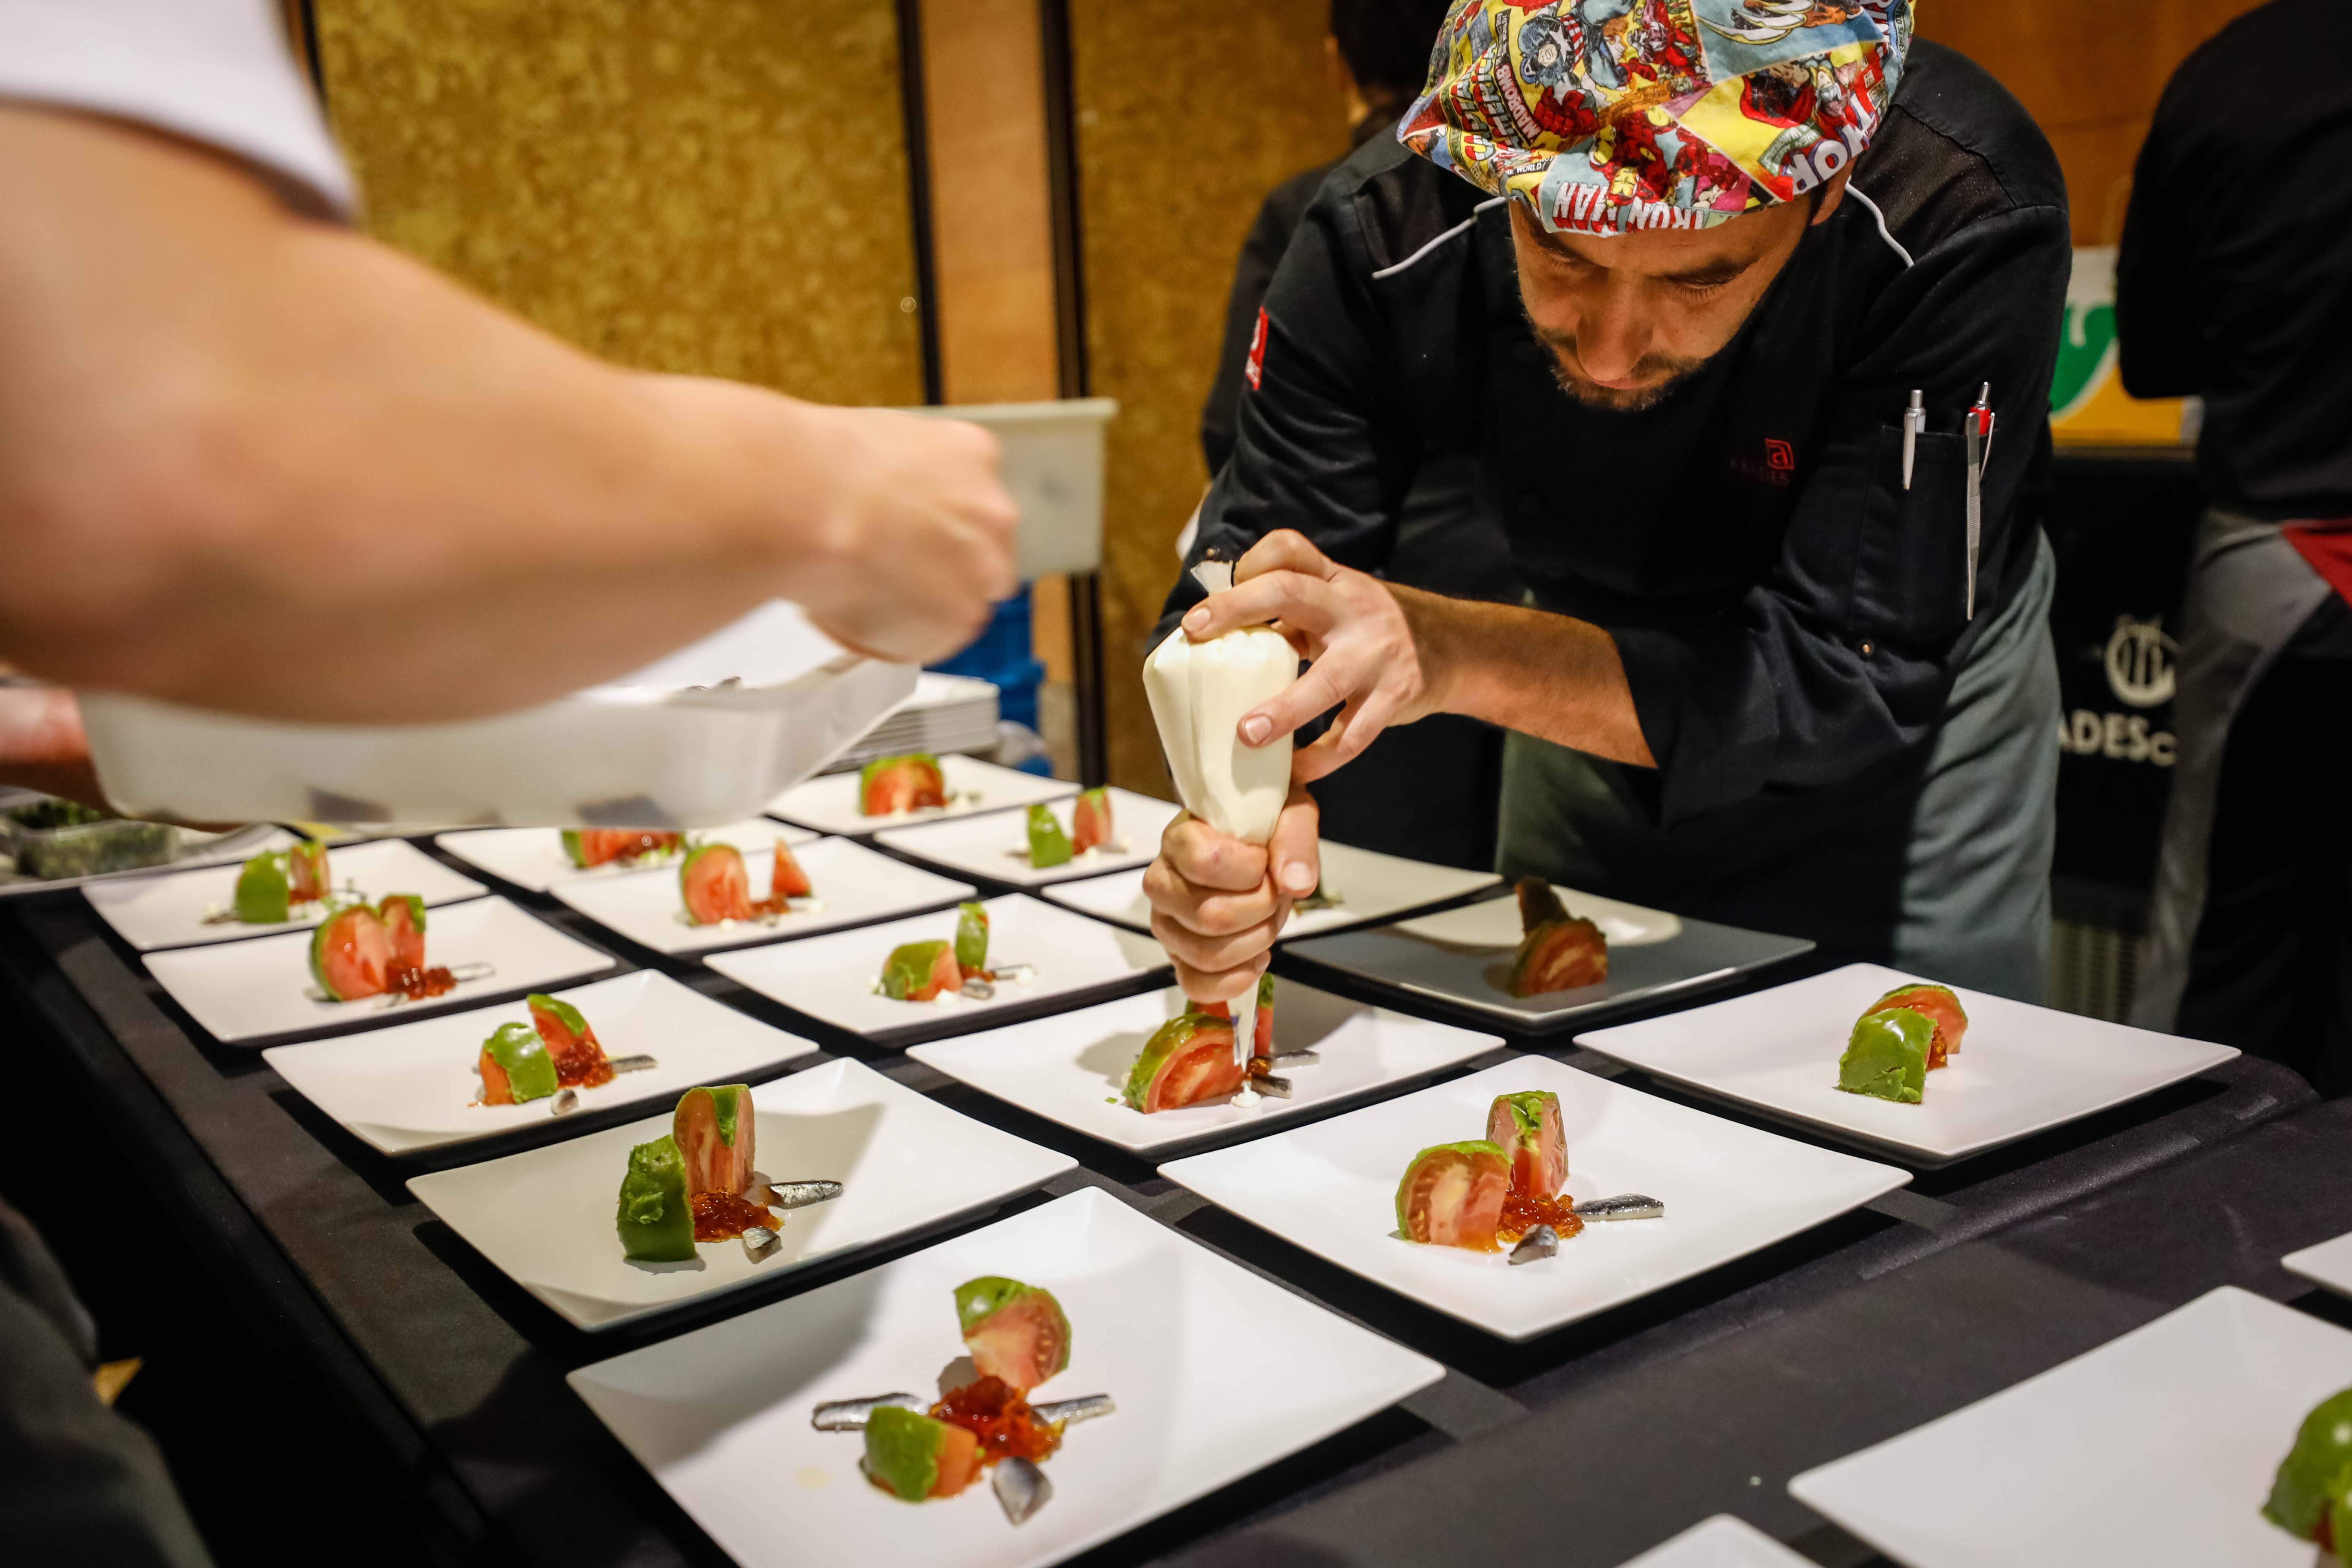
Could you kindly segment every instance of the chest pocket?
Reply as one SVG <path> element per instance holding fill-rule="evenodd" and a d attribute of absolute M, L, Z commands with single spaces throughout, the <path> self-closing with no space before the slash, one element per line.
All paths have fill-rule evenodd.
<path fill-rule="evenodd" d="M 1930 644 L 1948 640 L 1966 626 L 1966 465 L 1962 436 L 1925 432 L 1917 438 L 1911 488 L 1902 486 L 1902 431 L 1890 426 L 1877 431 L 1864 518 L 1856 557 L 1853 611 L 1856 626 L 1898 644 Z"/>

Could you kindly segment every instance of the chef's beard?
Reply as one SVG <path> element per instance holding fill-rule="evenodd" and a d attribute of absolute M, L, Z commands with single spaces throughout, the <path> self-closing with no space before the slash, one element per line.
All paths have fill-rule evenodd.
<path fill-rule="evenodd" d="M 1570 367 L 1576 353 L 1575 335 L 1548 331 L 1526 316 L 1529 331 L 1545 350 L 1556 383 L 1566 395 L 1584 407 L 1609 412 L 1639 413 L 1659 405 L 1706 364 L 1707 361 L 1654 353 L 1643 355 L 1633 367 L 1637 376 L 1656 378 L 1644 385 L 1630 389 L 1600 385 Z"/>

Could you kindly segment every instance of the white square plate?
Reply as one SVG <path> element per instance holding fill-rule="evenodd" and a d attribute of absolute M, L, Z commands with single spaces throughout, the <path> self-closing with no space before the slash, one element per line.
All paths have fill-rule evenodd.
<path fill-rule="evenodd" d="M 794 938 L 971 899 L 974 888 L 908 865 L 846 838 L 828 837 L 793 847 L 793 854 L 814 889 L 812 898 L 772 922 L 759 920 L 698 927 L 687 922 L 676 861 L 662 874 L 635 875 L 557 885 L 552 896 L 619 935 L 647 948 L 668 954 L 688 954 Z M 744 851 L 751 897 L 756 902 L 770 895 L 773 865 L 772 837 L 764 852 Z"/>
<path fill-rule="evenodd" d="M 1171 966 L 1157 942 L 1054 908 L 1024 895 L 1005 895 L 985 901 L 991 917 L 990 963 L 1034 964 L 1037 975 L 1030 984 L 999 984 L 995 999 L 982 1002 L 950 994 L 927 1003 L 898 1002 L 875 990 L 889 953 L 903 943 L 953 938 L 958 920 L 954 910 L 945 910 L 801 942 L 717 955 L 708 961 L 713 969 L 787 1006 L 876 1040 L 914 1033 L 944 1034 L 995 1013 L 1137 979 Z"/>
<path fill-rule="evenodd" d="M 1038 871 L 1030 865 L 1025 813 L 992 813 L 882 830 L 876 841 L 894 850 L 959 873 L 1030 887 L 1099 875 L 1125 868 L 1146 866 L 1156 857 L 1162 834 L 1182 811 L 1180 806 L 1119 789 L 1108 789 L 1114 837 L 1112 844 L 1089 850 L 1063 865 Z M 1073 808 L 1067 803 L 1050 808 L 1066 833 L 1070 829 Z"/>
<path fill-rule="evenodd" d="M 352 1036 L 268 1048 L 264 1058 L 289 1083 L 356 1136 L 385 1153 L 399 1155 L 539 1126 L 551 1120 L 551 1100 L 490 1106 L 474 1103 L 481 1089 L 476 1063 L 483 1042 L 501 1023 L 529 1021 L 529 1009 L 518 999 L 505 1004 Z M 610 1110 L 655 1100 L 674 1107 L 677 1095 L 695 1085 L 730 1082 L 817 1050 L 816 1045 L 747 1016 L 656 971 L 639 971 L 555 994 L 582 1010 L 609 1058 L 652 1055 L 659 1065 L 579 1092 L 582 1111 Z"/>
<path fill-rule="evenodd" d="M 672 1496 L 743 1568 L 864 1563 L 929 1568 L 1043 1568 L 1129 1531 L 1371 1415 L 1443 1377 L 1441 1365 L 1361 1329 L 1213 1254 L 1091 1188 L 825 1287 L 570 1373 L 571 1385 Z M 984 1480 L 955 1498 L 908 1506 L 864 1479 L 860 1435 L 814 1431 L 810 1415 L 817 1402 L 935 1386 L 941 1369 L 962 1353 L 951 1292 L 962 1281 L 1003 1274 L 1053 1291 L 1074 1328 L 1069 1368 L 1042 1386 L 1041 1398 L 1109 1393 L 1117 1412 L 1071 1429 L 1061 1450 L 1043 1463 L 1054 1495 L 1025 1525 L 1010 1525 Z"/>
<path fill-rule="evenodd" d="M 1297 1091 L 1292 1100 L 1261 1096 L 1248 1108 L 1224 1102 L 1144 1115 L 1118 1099 L 1129 1069 L 1150 1036 L 1186 1005 L 1182 992 L 1173 988 L 910 1049 L 908 1054 L 986 1093 L 1100 1140 L 1137 1152 L 1169 1148 L 1239 1130 L 1264 1129 L 1339 1101 L 1432 1075 L 1500 1046 L 1499 1038 L 1381 1009 L 1282 979 L 1276 988 L 1275 1035 L 1276 1051 L 1317 1050 L 1322 1060 L 1316 1066 L 1285 1069 Z"/>
<path fill-rule="evenodd" d="M 1079 785 L 1002 767 L 958 753 L 945 753 L 939 758 L 950 801 L 950 806 L 868 817 L 860 808 L 860 769 L 824 775 L 791 788 L 771 801 L 766 808 L 772 814 L 824 833 L 853 835 L 951 816 L 999 811 L 1036 802 L 1058 800 L 1077 793 Z"/>
<path fill-rule="evenodd" d="M 135 880 L 96 884 L 82 889 L 92 908 L 135 950 L 145 952 L 310 929 L 321 919 L 323 904 L 308 905 L 289 921 L 261 925 L 205 923 L 208 915 L 232 909 L 242 862 Z M 358 895 L 373 904 L 394 893 L 414 893 L 431 907 L 473 898 L 487 891 L 483 885 L 453 870 L 401 839 L 384 839 L 329 850 L 329 875 L 336 896 Z"/>
<path fill-rule="evenodd" d="M 2341 1296 L 2352 1297 L 2352 1233 L 2291 1253 L 2281 1260 L 2285 1270 Z"/>
<path fill-rule="evenodd" d="M 1842 1215 L 1909 1182 L 1907 1173 L 1727 1121 L 1530 1055 L 1448 1083 L 1238 1146 L 1163 1164 L 1160 1173 L 1291 1243 L 1412 1300 L 1508 1340 L 1527 1340 L 1683 1280 Z M 1501 1094 L 1547 1089 L 1559 1096 L 1573 1199 L 1580 1202 L 1626 1193 L 1643 1193 L 1665 1204 L 1663 1219 L 1590 1224 L 1550 1260 L 1512 1267 L 1505 1255 L 1411 1243 L 1398 1237 L 1394 1194 L 1411 1162 L 1425 1147 L 1484 1137 L 1491 1102 Z"/>
<path fill-rule="evenodd" d="M 1917 978 L 1875 965 L 1855 964 L 1758 993 L 1626 1026 L 1580 1034 L 1575 1042 L 1655 1075 L 1902 1154 L 1915 1165 L 1946 1163 L 2124 1103 L 2236 1057 L 2235 1048 L 2163 1035 L 1955 988 L 1970 1022 L 1963 1045 L 1947 1068 L 1928 1074 L 1922 1104 L 1906 1105 L 1837 1089 L 1838 1063 L 1857 1017 L 1884 993 Z"/>
<path fill-rule="evenodd" d="M 482 978 L 464 980 L 445 996 L 417 1003 L 381 996 L 346 1002 L 328 1000 L 318 988 L 309 964 L 310 931 L 152 953 L 143 961 L 157 982 L 198 1024 L 226 1044 L 324 1031 L 342 1026 L 402 1022 L 422 1015 L 476 1005 L 494 996 L 539 991 L 616 966 L 616 959 L 574 939 L 499 897 L 491 896 L 434 910 L 426 922 L 427 964 L 449 967 L 488 962 L 494 971 Z"/>
<path fill-rule="evenodd" d="M 509 883 L 531 891 L 547 891 L 557 886 L 665 869 L 676 875 L 677 857 L 629 866 L 612 863 L 588 869 L 574 865 L 563 849 L 560 828 L 507 827 L 444 832 L 435 837 L 436 847 Z M 733 844 L 748 857 L 768 850 L 778 837 L 795 847 L 817 837 L 813 832 L 761 816 L 692 834 L 697 840 Z"/>
<path fill-rule="evenodd" d="M 1325 840 L 1318 845 L 1325 889 L 1343 900 L 1336 906 L 1294 912 L 1280 939 L 1287 941 L 1384 920 L 1404 911 L 1453 899 L 1495 884 L 1497 875 L 1419 862 Z M 1143 892 L 1143 868 L 1050 887 L 1044 896 L 1098 918 L 1140 931 L 1150 930 L 1150 910 Z"/>
<path fill-rule="evenodd" d="M 1811 1562 L 1736 1516 L 1719 1513 L 1620 1566 L 1623 1568 L 1814 1568 Z"/>
<path fill-rule="evenodd" d="M 1443 1001 L 1491 1016 L 1519 1033 L 1547 1033 L 1596 1015 L 1715 984 L 1811 950 L 1812 942 L 1748 931 L 1559 888 L 1570 913 L 1595 921 L 1609 942 L 1610 973 L 1601 984 L 1517 998 L 1507 990 L 1509 966 L 1523 934 L 1517 899 L 1507 895 L 1366 929 L 1329 934 L 1291 947 L 1297 957 L 1370 983 Z"/>
<path fill-rule="evenodd" d="M 2080 1568 L 2085 1564 L 2131 1564 L 2135 1568 L 2313 1568 L 2315 1550 L 2269 1523 L 2259 1511 L 2303 1419 L 2315 1404 L 2352 1384 L 2352 1333 L 2234 1287 L 2224 1287 L 2097 1349 L 1903 1435 L 1793 1478 L 1790 1494 L 1910 1568 Z"/>
<path fill-rule="evenodd" d="M 853 1060 L 840 1059 L 753 1088 L 756 1163 L 773 1181 L 836 1180 L 845 1184 L 840 1197 L 785 1214 L 780 1252 L 754 1264 L 738 1241 L 703 1244 L 693 1262 L 646 1264 L 627 1260 L 614 1228 L 615 1201 L 632 1149 L 671 1131 L 671 1112 L 526 1152 L 410 1179 L 408 1189 L 482 1255 L 575 1326 L 595 1331 L 939 1224 L 1037 1186 L 1075 1167 L 1074 1161 L 959 1114 Z"/>

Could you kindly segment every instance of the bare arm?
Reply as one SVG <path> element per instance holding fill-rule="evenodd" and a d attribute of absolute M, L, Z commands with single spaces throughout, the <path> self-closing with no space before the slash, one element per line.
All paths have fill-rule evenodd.
<path fill-rule="evenodd" d="M 1281 530 L 1254 547 L 1236 568 L 1236 586 L 1195 606 L 1182 625 L 1198 637 L 1275 618 L 1299 641 L 1313 665 L 1292 687 L 1243 720 L 1243 739 L 1259 745 L 1337 706 L 1342 710 L 1328 733 L 1297 755 L 1295 775 L 1302 782 L 1324 776 L 1358 754 L 1382 728 L 1444 711 L 1469 716 L 1614 761 L 1654 766 L 1614 641 L 1605 630 L 1573 617 L 1513 606 L 1452 599 L 1382 581 L 1331 562 L 1295 531 Z"/>
<path fill-rule="evenodd" d="M 383 246 L 289 216 L 241 168 L 164 138 L 68 113 L 0 108 L 0 520 L 12 558 L 0 577 L 0 655 L 47 679 L 293 719 L 408 721 L 464 717 L 542 700 L 646 663 L 774 595 L 797 599 L 844 641 L 900 659 L 936 657 L 961 645 L 1011 585 L 1012 507 L 996 480 L 993 440 L 971 426 L 811 405 L 733 384 L 627 373 L 583 355 Z"/>
<path fill-rule="evenodd" d="M 1336 706 L 1341 712 L 1325 736 L 1293 757 L 1295 784 L 1326 775 L 1360 753 L 1383 728 L 1440 712 L 1462 713 L 1612 760 L 1653 767 L 1615 643 L 1605 630 L 1574 618 L 1517 607 L 1454 600 L 1381 581 L 1329 561 L 1296 531 L 1267 535 L 1236 565 L 1236 586 L 1196 605 L 1181 624 L 1196 638 L 1276 619 L 1313 663 L 1293 686 L 1242 720 L 1242 739 L 1261 745 Z M 1177 977 L 1190 997 L 1227 999 L 1255 980 L 1296 898 L 1317 883 L 1317 809 L 1303 787 L 1296 787 L 1267 849 L 1225 838 L 1187 816 L 1170 827 L 1145 880 L 1154 934 L 1175 961 Z"/>

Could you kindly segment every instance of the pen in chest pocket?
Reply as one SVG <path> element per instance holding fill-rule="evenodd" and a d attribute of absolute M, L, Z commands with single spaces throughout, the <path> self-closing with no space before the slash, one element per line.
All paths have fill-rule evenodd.
<path fill-rule="evenodd" d="M 1984 384 L 1978 401 L 1964 416 L 1966 510 L 1966 562 L 1965 617 L 1972 622 L 1976 605 L 1977 581 L 1981 536 L 1981 501 L 1982 479 L 1996 418 L 1990 405 L 1990 382 Z"/>

